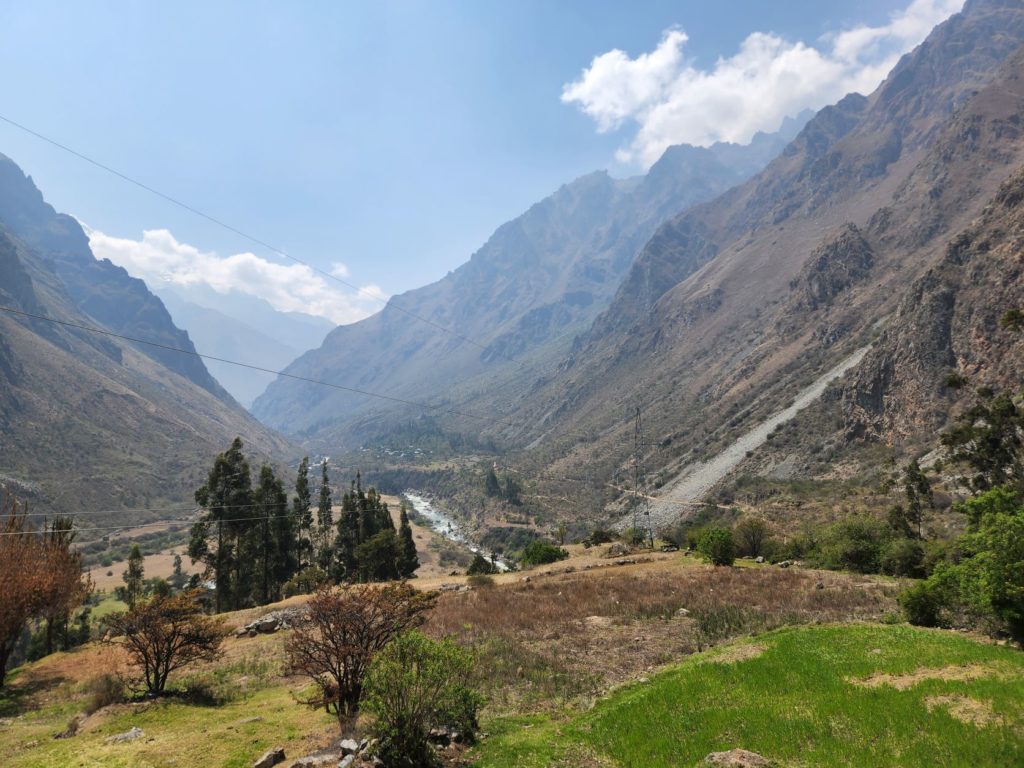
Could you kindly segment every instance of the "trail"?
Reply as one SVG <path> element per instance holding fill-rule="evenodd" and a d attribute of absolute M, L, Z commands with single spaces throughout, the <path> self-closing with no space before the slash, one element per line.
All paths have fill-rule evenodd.
<path fill-rule="evenodd" d="M 701 464 L 687 466 L 669 483 L 658 498 L 651 503 L 651 523 L 656 528 L 669 524 L 681 516 L 689 506 L 695 504 L 742 462 L 748 452 L 756 449 L 766 442 L 769 434 L 782 424 L 792 419 L 802 410 L 818 399 L 829 385 L 859 363 L 870 348 L 869 344 L 858 350 L 824 374 L 797 395 L 792 405 L 776 413 L 740 437 L 731 445 L 709 461 Z"/>

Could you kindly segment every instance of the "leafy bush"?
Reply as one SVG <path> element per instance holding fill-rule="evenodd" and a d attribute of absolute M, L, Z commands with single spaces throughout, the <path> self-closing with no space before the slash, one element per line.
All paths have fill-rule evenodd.
<path fill-rule="evenodd" d="M 812 553 L 811 558 L 815 564 L 821 567 L 834 570 L 848 570 L 864 573 L 876 573 L 880 570 L 882 547 L 889 542 L 891 534 L 887 525 L 876 519 L 865 517 L 858 517 L 836 523 L 828 528 L 816 552 Z"/>
<path fill-rule="evenodd" d="M 526 547 L 521 558 L 522 564 L 529 566 L 547 564 L 559 561 L 568 558 L 568 552 L 564 549 L 552 543 L 539 540 L 535 540 Z"/>
<path fill-rule="evenodd" d="M 972 499 L 960 508 L 969 516 L 969 531 L 959 542 L 961 556 L 958 563 L 940 563 L 927 580 L 911 587 L 902 594 L 901 601 L 909 621 L 927 626 L 944 623 L 943 617 L 952 614 L 962 614 L 979 619 L 997 631 L 1004 631 L 1017 640 L 1024 640 L 1024 506 L 1017 501 L 1019 497 L 1003 488 L 996 488 Z"/>
<path fill-rule="evenodd" d="M 596 528 L 591 532 L 586 541 L 589 545 L 594 546 L 607 543 L 610 543 L 615 540 L 616 536 L 614 532 L 608 529 Z"/>
<path fill-rule="evenodd" d="M 883 547 L 880 558 L 881 572 L 889 575 L 903 577 L 919 577 L 924 575 L 924 550 L 921 542 L 913 539 L 899 538 L 891 541 Z"/>
<path fill-rule="evenodd" d="M 485 588 L 495 586 L 495 581 L 491 575 L 487 574 L 475 574 L 469 576 L 467 579 L 467 584 L 474 588 Z"/>
<path fill-rule="evenodd" d="M 705 530 L 698 541 L 697 549 L 708 561 L 717 566 L 731 566 L 735 560 L 735 546 L 732 533 L 728 528 L 713 527 Z"/>
<path fill-rule="evenodd" d="M 302 594 L 311 594 L 328 581 L 328 575 L 324 570 L 315 565 L 310 565 L 295 575 L 282 586 L 285 597 L 291 597 Z"/>
<path fill-rule="evenodd" d="M 919 626 L 930 627 L 943 626 L 942 613 L 947 606 L 947 602 L 945 597 L 935 584 L 927 581 L 921 581 L 910 586 L 899 595 L 899 603 L 909 623 Z"/>
<path fill-rule="evenodd" d="M 386 765 L 431 766 L 440 764 L 428 741 L 430 729 L 440 726 L 454 729 L 471 742 L 478 727 L 477 712 L 482 704 L 481 697 L 462 683 L 471 674 L 472 656 L 449 639 L 434 641 L 416 630 L 401 635 L 385 647 L 372 662 L 364 687 L 365 708 L 376 716 L 375 731 L 379 740 L 378 755 Z"/>
<path fill-rule="evenodd" d="M 497 567 L 489 560 L 477 552 L 466 572 L 469 577 L 483 575 L 489 575 L 497 572 Z"/>

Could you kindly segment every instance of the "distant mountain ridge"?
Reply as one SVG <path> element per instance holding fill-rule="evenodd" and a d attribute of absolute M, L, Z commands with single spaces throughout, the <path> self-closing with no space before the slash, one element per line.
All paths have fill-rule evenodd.
<path fill-rule="evenodd" d="M 320 344 L 334 325 L 325 319 L 309 315 L 276 311 L 263 300 L 247 297 L 207 296 L 194 290 L 183 291 L 159 286 L 156 291 L 177 325 L 186 330 L 199 351 L 207 355 L 255 365 L 275 372 L 283 369 L 307 350 Z M 218 382 L 246 409 L 275 377 L 271 374 L 263 373 L 231 364 L 205 359 L 206 367 Z"/>
<path fill-rule="evenodd" d="M 900 447 L 920 444 L 957 409 L 957 397 L 942 391 L 939 369 L 965 364 L 964 337 L 947 336 L 927 367 L 929 383 L 922 390 L 899 366 L 911 349 L 934 348 L 927 322 L 908 327 L 903 318 L 923 316 L 913 308 L 929 294 L 919 282 L 941 261 L 949 240 L 985 210 L 1005 179 L 1024 164 L 1024 90 L 1019 86 L 1024 64 L 1024 4 L 999 0 L 970 0 L 963 11 L 937 27 L 923 44 L 904 58 L 871 96 L 851 95 L 818 113 L 777 159 L 749 181 L 664 223 L 644 246 L 608 307 L 580 338 L 558 374 L 541 383 L 511 416 L 522 429 L 494 428 L 494 433 L 531 448 L 519 458 L 528 467 L 543 468 L 551 494 L 559 490 L 557 477 L 577 477 L 583 468 L 597 478 L 623 471 L 632 449 L 632 412 L 641 405 L 651 442 L 645 461 L 655 488 L 691 464 L 713 457 L 739 435 L 782 408 L 802 387 L 877 336 L 903 339 L 898 349 L 870 352 L 847 377 L 828 388 L 820 404 L 797 417 L 793 441 L 775 441 L 748 458 L 737 471 L 804 477 L 826 474 L 836 457 L 851 454 L 867 440 Z M 981 294 L 958 281 L 957 294 L 969 302 L 956 311 L 982 315 Z M 857 384 L 874 393 L 860 405 Z"/>
<path fill-rule="evenodd" d="M 467 401 L 497 386 L 514 401 L 531 382 L 524 373 L 555 362 L 608 303 L 639 249 L 664 219 L 693 204 L 711 198 L 744 179 L 778 153 L 810 115 L 787 120 L 778 134 L 758 134 L 749 146 L 718 144 L 709 148 L 673 147 L 643 176 L 619 181 L 600 171 L 575 180 L 500 228 L 465 264 L 436 283 L 392 298 L 389 306 L 368 319 L 334 329 L 319 349 L 308 352 L 287 369 L 289 373 L 329 380 L 347 386 L 440 403 Z M 253 412 L 266 424 L 323 445 L 353 447 L 386 429 L 390 418 L 406 417 L 408 411 L 344 393 L 282 379 L 272 383 L 253 405 Z M 434 327 L 409 316 L 429 319 Z"/>
<path fill-rule="evenodd" d="M 90 249 L 87 236 L 73 217 L 57 213 L 43 198 L 42 194 L 14 162 L 0 154 L 0 219 L 14 236 L 46 258 L 52 270 L 59 276 L 68 296 L 79 310 L 99 321 L 110 330 L 194 351 L 188 335 L 176 327 L 162 303 L 148 290 L 143 281 L 133 278 L 123 269 L 106 260 L 97 260 Z M 137 345 L 141 352 L 180 374 L 222 400 L 230 398 L 225 391 L 212 377 L 198 358 L 146 345 Z"/>
<path fill-rule="evenodd" d="M 256 457 L 279 462 L 292 453 L 288 442 L 250 417 L 212 378 L 199 358 L 15 314 L 0 311 L 0 484 L 28 497 L 35 511 L 48 513 L 105 512 L 89 519 L 98 525 L 131 523 L 182 514 L 144 510 L 190 501 L 212 457 L 240 434 Z M 189 335 L 175 326 L 160 300 L 120 268 L 95 260 L 75 219 L 55 212 L 13 161 L 0 156 L 0 304 L 40 316 L 192 350 Z"/>

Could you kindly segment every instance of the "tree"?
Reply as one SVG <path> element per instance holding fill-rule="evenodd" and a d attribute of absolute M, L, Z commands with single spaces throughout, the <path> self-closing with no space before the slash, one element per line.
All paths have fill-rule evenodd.
<path fill-rule="evenodd" d="M 491 575 L 497 573 L 497 568 L 492 561 L 487 560 L 483 555 L 476 553 L 472 561 L 466 571 L 467 576 L 482 575 Z"/>
<path fill-rule="evenodd" d="M 524 549 L 520 560 L 523 565 L 529 566 L 553 563 L 568 558 L 568 552 L 564 549 L 552 543 L 537 539 L 529 543 Z"/>
<path fill-rule="evenodd" d="M 506 501 L 515 506 L 521 505 L 520 490 L 519 484 L 510 476 L 506 476 L 505 481 L 504 493 L 503 494 Z"/>
<path fill-rule="evenodd" d="M 302 566 L 309 565 L 312 561 L 312 530 L 313 522 L 311 504 L 311 496 L 309 478 L 309 457 L 304 457 L 300 463 L 295 482 L 295 495 L 293 499 L 293 513 L 299 539 L 299 559 Z"/>
<path fill-rule="evenodd" d="M 1000 326 L 1005 330 L 1013 332 L 1019 332 L 1024 330 L 1024 312 L 1017 308 L 1013 308 L 1006 311 L 1000 318 Z"/>
<path fill-rule="evenodd" d="M 252 499 L 250 468 L 244 455 L 242 441 L 237 436 L 227 451 L 217 456 L 205 484 L 195 491 L 195 500 L 206 511 L 192 529 L 188 553 L 193 563 L 202 561 L 213 578 L 215 586 L 215 608 L 217 612 L 230 608 L 239 608 L 243 601 L 242 597 L 251 587 L 251 574 L 244 572 L 249 565 L 238 556 L 239 538 L 252 527 L 244 522 L 250 515 Z"/>
<path fill-rule="evenodd" d="M 45 618 L 49 621 L 67 615 L 74 606 L 81 603 L 91 589 L 91 581 L 82 573 L 80 555 L 70 548 L 72 538 L 70 525 L 57 524 L 43 532 L 32 531 L 28 526 L 27 515 L 12 496 L 2 495 L 0 499 L 0 689 L 4 685 L 7 667 L 17 643 L 29 621 L 34 618 Z"/>
<path fill-rule="evenodd" d="M 264 464 L 260 471 L 259 482 L 253 494 L 253 517 L 258 519 L 259 534 L 260 590 L 260 602 L 265 605 L 280 596 L 280 587 L 297 571 L 297 542 L 293 517 L 289 513 L 286 492 L 270 466 Z"/>
<path fill-rule="evenodd" d="M 424 613 L 436 603 L 436 594 L 418 592 L 404 582 L 382 586 L 350 585 L 335 589 L 323 588 L 317 591 L 308 603 L 307 621 L 297 626 L 285 643 L 289 666 L 293 672 L 310 678 L 320 693 L 306 703 L 335 713 L 342 727 L 358 713 L 366 673 L 375 655 L 399 634 L 419 626 L 425 621 Z"/>
<path fill-rule="evenodd" d="M 222 621 L 203 614 L 197 593 L 180 593 L 169 597 L 155 597 L 151 600 L 138 602 L 132 609 L 107 616 L 105 623 L 110 632 L 108 642 L 122 644 L 134 666 L 140 669 L 141 678 L 140 682 L 150 694 L 159 695 L 165 691 L 169 676 L 172 672 L 192 663 L 215 660 L 220 656 L 222 643 L 228 632 Z"/>
<path fill-rule="evenodd" d="M 929 480 L 920 467 L 916 459 L 908 463 L 904 470 L 904 491 L 907 498 L 906 522 L 911 532 L 910 534 L 918 539 L 922 538 L 922 526 L 925 508 L 934 508 L 933 492 Z"/>
<path fill-rule="evenodd" d="M 1020 494 L 1005 488 L 996 488 L 967 501 L 958 508 L 968 516 L 968 532 L 958 542 L 959 562 L 941 563 L 929 577 L 903 593 L 901 602 L 910 622 L 929 626 L 950 624 L 964 615 L 980 618 L 982 622 L 1007 632 L 1019 642 L 1024 640 L 1024 503 Z"/>
<path fill-rule="evenodd" d="M 134 608 L 138 601 L 144 595 L 144 560 L 138 544 L 133 544 L 127 562 L 127 568 L 121 576 L 125 584 L 125 600 L 128 605 L 129 609 Z"/>
<path fill-rule="evenodd" d="M 959 423 L 942 435 L 941 442 L 948 449 L 953 460 L 968 466 L 975 474 L 967 480 L 969 487 L 976 492 L 984 492 L 1003 484 L 1024 490 L 1024 415 L 1006 393 L 984 397 L 964 414 Z"/>
<path fill-rule="evenodd" d="M 332 556 L 330 535 L 333 524 L 332 499 L 328 471 L 328 462 L 325 458 L 321 464 L 321 478 L 317 514 L 318 538 L 317 556 L 321 567 L 325 570 L 330 570 Z"/>
<path fill-rule="evenodd" d="M 765 555 L 770 535 L 767 523 L 763 519 L 748 517 L 736 524 L 733 534 L 737 553 L 742 556 L 756 557 Z"/>
<path fill-rule="evenodd" d="M 735 547 L 732 533 L 728 528 L 710 527 L 703 532 L 697 544 L 697 550 L 711 563 L 716 566 L 732 566 L 735 560 Z"/>
<path fill-rule="evenodd" d="M 404 578 L 411 578 L 419 566 L 419 560 L 405 503 L 403 501 L 400 507 L 400 522 L 398 536 L 399 552 L 398 571 L 400 576 Z"/>
<path fill-rule="evenodd" d="M 401 554 L 398 538 L 393 530 L 388 529 L 378 532 L 356 547 L 356 558 L 358 565 L 359 581 L 364 582 L 386 581 L 400 578 L 399 565 Z"/>
<path fill-rule="evenodd" d="M 183 589 L 189 578 L 184 574 L 183 567 L 183 562 L 180 554 L 175 554 L 173 562 L 173 569 L 170 581 L 171 585 L 177 590 Z"/>
<path fill-rule="evenodd" d="M 501 495 L 501 489 L 498 477 L 493 467 L 489 467 L 485 475 L 485 492 L 487 496 L 495 497 Z"/>
<path fill-rule="evenodd" d="M 86 573 L 83 577 L 82 555 L 71 548 L 75 538 L 71 517 L 58 516 L 45 527 L 43 543 L 45 566 L 45 586 L 40 596 L 40 613 L 45 622 L 45 650 L 47 654 L 53 653 L 55 632 L 61 636 L 65 647 L 69 641 L 68 624 L 72 611 L 83 603 L 92 590 L 91 578 Z"/>
<path fill-rule="evenodd" d="M 471 672 L 472 656 L 448 638 L 437 643 L 416 630 L 401 635 L 383 649 L 373 661 L 366 679 L 366 709 L 377 716 L 374 728 L 379 741 L 379 756 L 385 764 L 427 768 L 438 764 L 429 742 L 429 732 L 435 726 L 451 727 L 471 741 L 477 728 L 477 711 L 483 702 L 479 696 L 464 684 Z"/>

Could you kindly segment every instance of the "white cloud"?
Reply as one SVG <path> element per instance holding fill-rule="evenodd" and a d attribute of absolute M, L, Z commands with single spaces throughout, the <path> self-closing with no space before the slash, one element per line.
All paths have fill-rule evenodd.
<path fill-rule="evenodd" d="M 650 167 L 671 144 L 685 143 L 706 146 L 717 141 L 747 143 L 758 130 L 776 130 L 784 118 L 808 108 L 818 109 L 852 92 L 871 93 L 902 56 L 922 41 L 934 26 L 962 8 L 964 0 L 914 0 L 903 10 L 893 14 L 885 26 L 871 27 L 863 25 L 823 37 L 817 47 L 800 42 L 790 42 L 772 33 L 756 32 L 747 37 L 733 56 L 718 59 L 711 69 L 698 69 L 683 53 L 689 37 L 678 27 L 667 30 L 654 50 L 633 58 L 617 48 L 595 57 L 577 80 L 563 86 L 562 102 L 575 105 L 595 121 L 599 132 L 610 132 L 634 123 L 637 129 L 630 142 L 616 153 L 618 161 Z"/>
<path fill-rule="evenodd" d="M 336 277 L 341 278 L 347 278 L 350 274 L 349 268 L 343 262 L 334 262 L 331 266 L 330 273 Z"/>
<path fill-rule="evenodd" d="M 355 322 L 379 310 L 382 305 L 372 297 L 386 301 L 387 297 L 376 284 L 360 288 L 359 292 L 344 290 L 307 266 L 299 264 L 278 264 L 248 252 L 222 256 L 179 242 L 167 229 L 145 230 L 141 240 L 119 238 L 85 227 L 93 251 L 97 258 L 106 258 L 155 287 L 162 283 L 174 285 L 186 289 L 190 286 L 205 285 L 223 294 L 235 291 L 264 299 L 279 311 L 297 311 L 324 317 L 337 324 Z M 335 263 L 330 271 L 337 276 L 342 264 Z"/>

